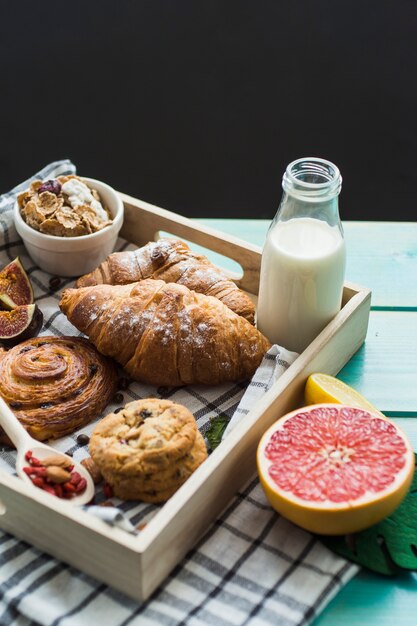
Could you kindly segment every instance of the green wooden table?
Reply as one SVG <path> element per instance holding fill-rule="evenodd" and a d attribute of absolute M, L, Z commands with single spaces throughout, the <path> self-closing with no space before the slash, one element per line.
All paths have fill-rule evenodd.
<path fill-rule="evenodd" d="M 408 435 L 417 452 L 417 223 L 373 222 L 343 222 L 348 253 L 346 277 L 349 281 L 372 288 L 372 308 L 366 342 L 337 376 L 343 381 L 357 389 L 385 414 L 398 422 Z M 395 578 L 387 578 L 367 572 L 361 571 L 333 600 L 315 621 L 313 626 L 374 626 L 415 626 L 417 622 L 417 574 L 410 574 Z M 203 219 L 202 223 L 258 245 L 263 246 L 269 222 L 263 220 Z"/>

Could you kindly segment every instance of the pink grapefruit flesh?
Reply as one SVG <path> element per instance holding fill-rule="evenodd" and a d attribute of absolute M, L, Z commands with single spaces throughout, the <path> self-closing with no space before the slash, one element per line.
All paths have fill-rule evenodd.
<path fill-rule="evenodd" d="M 294 411 L 282 418 L 268 429 L 259 443 L 257 455 L 258 471 L 263 488 L 271 504 L 278 512 L 300 526 L 315 533 L 332 535 L 356 532 L 374 524 L 390 514 L 400 503 L 407 493 L 414 471 L 414 454 L 408 439 L 396 424 L 379 414 L 375 414 L 363 409 L 336 404 L 321 404 Z"/>

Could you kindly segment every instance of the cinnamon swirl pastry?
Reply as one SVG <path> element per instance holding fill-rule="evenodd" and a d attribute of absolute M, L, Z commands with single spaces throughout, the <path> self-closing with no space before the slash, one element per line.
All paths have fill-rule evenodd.
<path fill-rule="evenodd" d="M 98 353 L 92 344 L 82 337 L 55 337 L 51 336 L 30 339 L 7 351 L 0 350 L 0 394 L 29 433 L 40 441 L 67 435 L 99 416 L 114 395 L 117 385 L 117 373 L 114 364 Z M 6 435 L 0 428 L 0 443 L 10 443 Z"/>

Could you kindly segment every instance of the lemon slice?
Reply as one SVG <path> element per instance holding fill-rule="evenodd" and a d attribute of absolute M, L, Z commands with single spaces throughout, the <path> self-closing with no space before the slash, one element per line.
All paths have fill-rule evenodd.
<path fill-rule="evenodd" d="M 354 389 L 341 381 L 329 375 L 321 373 L 313 373 L 307 380 L 305 388 L 305 401 L 306 405 L 325 403 L 338 403 L 364 409 L 374 413 L 381 414 L 381 412 L 373 406 L 370 402 Z"/>

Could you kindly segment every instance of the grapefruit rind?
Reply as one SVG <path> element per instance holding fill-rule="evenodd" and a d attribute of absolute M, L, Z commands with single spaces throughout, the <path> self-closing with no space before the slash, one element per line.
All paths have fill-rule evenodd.
<path fill-rule="evenodd" d="M 326 500 L 318 502 L 305 500 L 279 487 L 270 476 L 268 471 L 272 463 L 265 455 L 265 449 L 273 434 L 278 430 L 282 429 L 283 425 L 294 416 L 322 407 L 336 408 L 340 410 L 346 408 L 357 408 L 334 403 L 316 405 L 293 411 L 274 423 L 264 434 L 258 446 L 257 455 L 258 472 L 261 484 L 270 503 L 277 512 L 301 527 L 313 533 L 328 535 L 341 535 L 360 531 L 375 524 L 392 513 L 406 496 L 412 480 L 414 471 L 414 454 L 410 443 L 406 436 L 397 425 L 380 414 L 362 410 L 369 414 L 370 418 L 382 419 L 393 425 L 404 442 L 406 448 L 404 466 L 397 474 L 392 484 L 377 493 L 369 492 L 357 499 L 344 502 L 333 502 Z"/>

